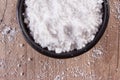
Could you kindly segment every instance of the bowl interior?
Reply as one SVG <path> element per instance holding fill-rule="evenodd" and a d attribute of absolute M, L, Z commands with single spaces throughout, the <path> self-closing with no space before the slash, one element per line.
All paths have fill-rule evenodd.
<path fill-rule="evenodd" d="M 99 30 L 96 34 L 94 40 L 89 43 L 83 48 L 79 50 L 75 50 L 68 52 L 57 54 L 53 51 L 48 51 L 48 49 L 46 48 L 42 48 L 39 44 L 35 43 L 33 37 L 31 36 L 29 28 L 28 29 L 27 24 L 24 23 L 24 20 L 25 16 L 24 18 L 23 13 L 25 12 L 25 8 L 26 8 L 24 1 L 25 3 L 25 0 L 18 0 L 17 11 L 17 16 L 19 24 L 25 39 L 26 39 L 26 40 L 31 46 L 32 47 L 39 52 L 44 55 L 54 58 L 58 58 L 62 59 L 65 58 L 70 58 L 75 57 L 84 53 L 91 49 L 100 39 L 105 31 L 108 23 L 109 17 L 109 5 L 107 0 L 104 0 L 103 7 L 101 11 L 103 12 L 103 16 L 102 19 L 103 21 L 99 28 Z"/>

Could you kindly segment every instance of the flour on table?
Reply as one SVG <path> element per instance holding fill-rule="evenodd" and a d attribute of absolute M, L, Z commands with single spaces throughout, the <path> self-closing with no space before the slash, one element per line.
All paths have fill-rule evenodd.
<path fill-rule="evenodd" d="M 25 3 L 27 7 L 26 10 L 26 15 L 29 22 L 25 19 L 25 22 L 28 23 L 28 27 L 30 28 L 31 32 L 32 35 L 36 43 L 40 44 L 43 47 L 41 48 L 46 48 L 46 47 L 51 51 L 55 51 L 56 53 L 67 52 L 71 51 L 75 49 L 81 49 L 87 45 L 85 44 L 87 44 L 93 40 L 98 29 L 102 22 L 102 13 L 101 11 L 103 0 L 25 0 Z"/>
<path fill-rule="evenodd" d="M 100 46 L 98 47 L 93 49 L 92 52 L 93 52 L 92 57 L 98 59 L 102 57 L 102 56 L 106 53 L 102 51 L 105 51 L 102 46 Z"/>
<path fill-rule="evenodd" d="M 19 47 L 22 48 L 26 45 L 23 44 L 19 44 Z"/>
<path fill-rule="evenodd" d="M 120 20 L 120 1 L 118 1 L 114 2 L 114 3 L 116 10 L 116 15 L 117 13 L 116 18 Z"/>
<path fill-rule="evenodd" d="M 5 42 L 3 41 L 8 41 L 9 42 L 14 41 L 16 35 L 18 31 L 17 31 L 15 27 L 7 26 L 6 25 L 2 28 L 4 29 L 1 29 L 0 33 L 2 34 L 2 39 L 1 37 L 0 41 Z M 6 40 L 5 38 L 6 35 Z"/>

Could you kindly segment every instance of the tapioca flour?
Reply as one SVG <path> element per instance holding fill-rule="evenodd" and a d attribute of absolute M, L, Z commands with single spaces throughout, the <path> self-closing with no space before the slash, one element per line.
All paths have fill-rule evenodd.
<path fill-rule="evenodd" d="M 27 19 L 29 20 L 28 27 L 30 28 L 31 34 L 33 37 L 36 43 L 40 44 L 42 47 L 43 48 L 48 48 L 48 50 L 53 51 L 57 52 L 55 53 L 67 52 L 71 51 L 75 49 L 81 49 L 86 46 L 87 43 L 91 42 L 94 38 L 102 22 L 102 12 L 101 12 L 103 0 L 25 0 L 25 3 L 27 7 L 25 12 L 26 12 Z"/>

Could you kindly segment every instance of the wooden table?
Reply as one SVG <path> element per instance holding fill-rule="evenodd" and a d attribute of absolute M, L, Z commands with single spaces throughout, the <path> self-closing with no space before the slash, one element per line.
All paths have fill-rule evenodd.
<path fill-rule="evenodd" d="M 0 0 L 0 19 L 2 18 L 4 11 L 6 11 L 5 12 L 2 23 L 0 23 L 0 80 L 120 80 L 120 54 L 120 23 L 119 25 L 120 19 L 115 18 L 119 15 L 116 12 L 116 5 L 119 4 L 114 2 L 120 2 L 119 0 L 109 0 L 111 9 L 111 12 L 109 24 L 105 33 L 97 45 L 92 49 L 88 52 L 82 55 L 75 58 L 62 60 L 49 58 L 40 54 L 34 50 L 27 44 L 22 35 L 20 31 L 19 26 L 16 19 L 16 6 L 17 0 L 7 0 L 7 4 L 6 4 L 5 0 Z M 5 4 L 6 6 L 6 10 L 3 9 L 5 9 Z M 8 31 L 5 30 L 7 29 Z"/>

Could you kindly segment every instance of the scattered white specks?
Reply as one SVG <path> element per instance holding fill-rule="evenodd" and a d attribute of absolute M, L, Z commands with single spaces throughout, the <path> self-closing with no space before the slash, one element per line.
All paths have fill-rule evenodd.
<path fill-rule="evenodd" d="M 9 73 L 11 74 L 9 75 L 15 75 L 17 73 L 14 71 Z"/>
<path fill-rule="evenodd" d="M 101 48 L 95 48 L 94 50 L 93 48 L 93 52 L 92 57 L 95 58 L 100 58 L 103 54 L 103 49 Z"/>
<path fill-rule="evenodd" d="M 26 56 L 24 55 L 20 55 L 20 58 L 24 58 Z"/>
<path fill-rule="evenodd" d="M 55 80 L 64 80 L 65 74 L 64 76 L 64 72 L 60 73 L 62 74 L 56 76 L 54 79 Z"/>
<path fill-rule="evenodd" d="M 42 72 L 44 73 L 41 73 L 37 75 L 37 79 L 42 80 L 43 80 L 47 77 L 47 73 L 46 72 Z"/>
<path fill-rule="evenodd" d="M 4 42 L 4 40 L 7 41 L 11 42 L 12 41 L 15 39 L 15 36 L 18 31 L 17 32 L 16 28 L 10 26 L 6 26 L 6 24 L 3 29 L 0 31 L 2 35 L 2 37 L 1 41 Z M 5 38 L 5 36 L 6 36 L 6 37 Z"/>
<path fill-rule="evenodd" d="M 62 60 L 56 60 L 56 63 L 59 64 L 64 64 L 64 61 Z"/>
<path fill-rule="evenodd" d="M 4 69 L 5 67 L 5 61 L 1 59 L 0 62 L 0 69 Z"/>
<path fill-rule="evenodd" d="M 18 64 L 17 67 L 21 67 L 21 64 Z"/>
<path fill-rule="evenodd" d="M 24 76 L 24 72 L 22 72 L 21 71 L 20 76 Z"/>
<path fill-rule="evenodd" d="M 32 61 L 34 59 L 30 57 L 29 56 L 28 61 Z"/>
<path fill-rule="evenodd" d="M 54 80 L 61 80 L 60 77 L 60 75 L 57 75 Z"/>
<path fill-rule="evenodd" d="M 24 44 L 19 44 L 19 47 L 22 48 L 24 47 Z"/>
<path fill-rule="evenodd" d="M 11 28 L 6 26 L 2 31 L 1 33 L 4 35 L 6 35 L 10 33 L 12 29 Z"/>
<path fill-rule="evenodd" d="M 90 66 L 91 62 L 89 61 L 88 60 L 87 65 Z"/>
<path fill-rule="evenodd" d="M 82 69 L 78 66 L 76 67 L 71 68 L 71 73 L 73 77 L 82 77 L 87 74 L 85 73 L 87 72 L 80 70 Z"/>
<path fill-rule="evenodd" d="M 116 9 L 116 18 L 120 20 L 120 1 L 116 1 L 114 4 Z"/>
<path fill-rule="evenodd" d="M 120 19 L 120 1 L 118 0 L 116 1 L 115 1 L 112 3 L 110 4 L 113 4 L 114 7 L 111 7 L 111 13 L 115 14 L 113 15 L 117 20 L 118 18 L 118 23 Z"/>
<path fill-rule="evenodd" d="M 9 54 L 11 53 L 11 50 L 10 50 L 6 53 Z"/>

